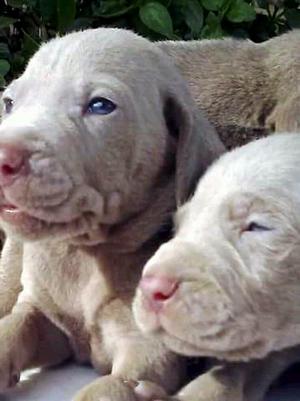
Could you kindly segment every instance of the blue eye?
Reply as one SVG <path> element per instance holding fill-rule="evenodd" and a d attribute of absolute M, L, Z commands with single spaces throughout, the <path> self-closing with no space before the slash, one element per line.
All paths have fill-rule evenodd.
<path fill-rule="evenodd" d="M 86 112 L 88 114 L 106 115 L 111 113 L 116 109 L 116 105 L 111 101 L 105 98 L 101 97 L 94 97 L 88 104 Z"/>

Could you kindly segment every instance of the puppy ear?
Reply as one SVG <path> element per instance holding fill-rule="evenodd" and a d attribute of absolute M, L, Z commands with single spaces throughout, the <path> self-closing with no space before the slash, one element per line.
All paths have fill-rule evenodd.
<path fill-rule="evenodd" d="M 282 101 L 275 106 L 272 112 L 266 120 L 266 124 L 269 129 L 274 132 L 299 132 L 300 126 L 299 106 L 300 106 L 300 95 L 295 95 L 289 97 L 286 101 Z"/>
<path fill-rule="evenodd" d="M 185 102 L 185 96 L 180 97 L 175 95 L 170 95 L 165 102 L 164 114 L 169 133 L 177 141 L 176 160 L 176 175 L 175 179 L 176 191 L 176 202 L 178 206 L 185 202 L 193 192 L 200 177 L 211 163 L 225 151 L 225 148 L 214 128 L 204 116 L 189 99 Z"/>

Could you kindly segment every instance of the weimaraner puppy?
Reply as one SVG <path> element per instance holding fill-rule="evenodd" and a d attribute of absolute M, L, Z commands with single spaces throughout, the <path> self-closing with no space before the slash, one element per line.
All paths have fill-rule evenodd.
<path fill-rule="evenodd" d="M 162 245 L 146 264 L 134 304 L 135 317 L 142 331 L 164 341 L 169 348 L 179 353 L 192 356 L 205 356 L 231 361 L 230 365 L 217 367 L 197 379 L 180 392 L 178 398 L 184 400 L 203 400 L 200 389 L 211 387 L 215 393 L 214 401 L 259 401 L 275 377 L 291 363 L 300 359 L 300 268 L 300 134 L 286 133 L 271 136 L 248 144 L 226 154 L 213 164 L 201 180 L 193 197 L 177 211 L 175 219 L 176 230 L 173 239 Z M 265 360 L 247 363 L 253 359 L 263 358 L 269 355 Z M 299 347 L 272 353 L 295 345 Z M 246 361 L 236 365 L 234 361 Z"/>
<path fill-rule="evenodd" d="M 300 31 L 296 30 L 272 39 L 260 44 L 256 44 L 246 40 L 227 39 L 221 40 L 184 41 L 175 42 L 169 41 L 156 43 L 159 47 L 171 56 L 183 75 L 189 83 L 191 92 L 198 106 L 206 112 L 210 120 L 216 127 L 224 143 L 230 148 L 246 142 L 256 137 L 264 136 L 273 131 L 289 131 L 300 132 L 300 92 L 299 88 L 300 66 L 299 54 L 300 42 Z"/>
<path fill-rule="evenodd" d="M 168 350 L 160 341 L 141 335 L 134 322 L 131 309 L 132 298 L 144 264 L 163 240 L 169 239 L 171 215 L 177 205 L 188 197 L 205 168 L 225 150 L 213 128 L 196 108 L 184 81 L 167 56 L 150 42 L 128 31 L 113 29 L 97 29 L 70 34 L 43 45 L 30 61 L 23 75 L 9 86 L 3 94 L 4 111 L 0 132 L 0 181 L 1 195 L 0 222 L 7 236 L 2 255 L 0 270 L 0 312 L 0 393 L 17 383 L 21 371 L 33 365 L 53 365 L 72 357 L 81 362 L 91 362 L 104 376 L 78 394 L 76 401 L 136 400 L 130 380 L 144 379 L 154 381 L 169 391 L 176 390 L 183 378 L 180 358 Z"/>

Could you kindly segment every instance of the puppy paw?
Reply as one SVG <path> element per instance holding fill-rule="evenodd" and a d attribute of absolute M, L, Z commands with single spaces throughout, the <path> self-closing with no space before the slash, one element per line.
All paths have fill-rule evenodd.
<path fill-rule="evenodd" d="M 139 401 L 164 401 L 171 400 L 175 401 L 175 398 L 168 396 L 168 395 L 164 389 L 160 386 L 153 382 L 147 381 L 140 381 L 134 384 L 134 391 L 136 396 Z"/>
<path fill-rule="evenodd" d="M 189 383 L 178 392 L 176 396 L 178 400 L 183 401 L 245 401 L 243 387 L 243 383 L 239 375 L 235 376 L 235 374 L 229 370 L 216 368 L 217 369 L 212 369 L 206 373 L 201 375 Z"/>
<path fill-rule="evenodd" d="M 111 375 L 107 375 L 100 378 L 96 380 L 86 387 L 81 390 L 75 397 L 73 401 L 139 401 L 139 399 L 136 395 L 134 391 L 134 385 L 128 381 L 126 381 Z"/>
<path fill-rule="evenodd" d="M 0 332 L 0 378 L 0 393 L 2 393 L 9 389 L 13 387 L 18 383 L 20 379 L 21 369 L 19 357 L 22 351 L 15 352 L 15 345 L 13 342 L 9 341 L 11 336 L 10 337 L 3 334 Z"/>
<path fill-rule="evenodd" d="M 15 386 L 16 386 L 20 379 L 20 371 L 14 367 L 12 363 L 10 362 L 9 357 L 7 358 L 3 358 L 4 360 L 2 363 L 0 357 L 0 365 L 1 363 L 0 372 L 0 393 L 2 393 L 11 388 Z"/>

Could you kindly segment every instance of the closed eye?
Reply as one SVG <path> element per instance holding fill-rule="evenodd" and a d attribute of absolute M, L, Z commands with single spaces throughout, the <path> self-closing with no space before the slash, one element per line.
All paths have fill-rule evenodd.
<path fill-rule="evenodd" d="M 251 221 L 253 222 L 248 223 L 248 224 L 243 230 L 243 232 L 254 232 L 271 231 L 272 229 L 272 228 L 256 222 Z"/>

